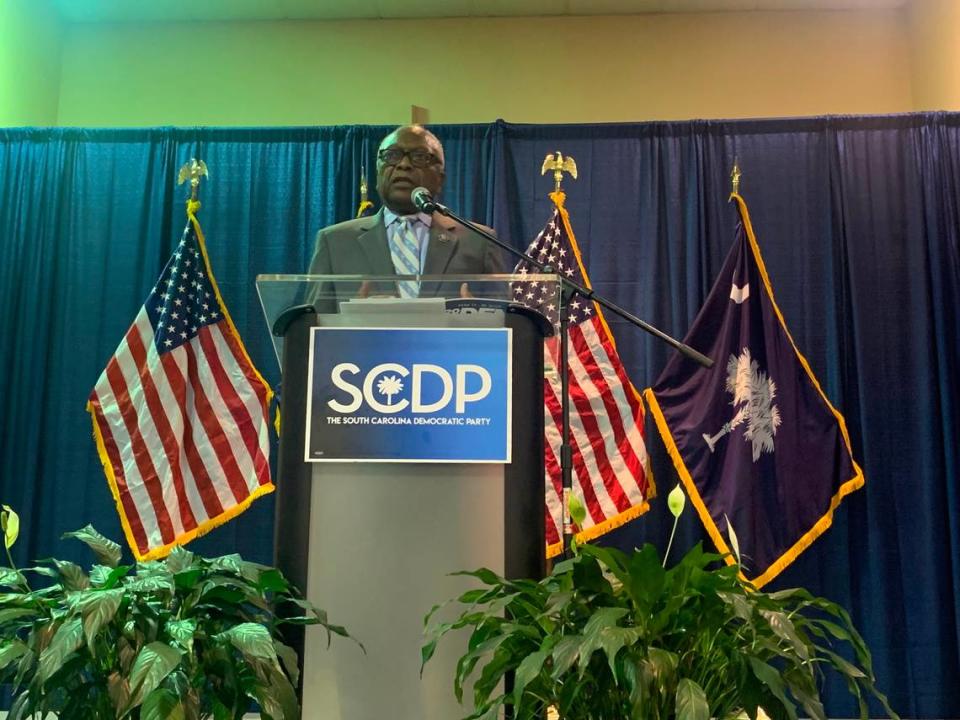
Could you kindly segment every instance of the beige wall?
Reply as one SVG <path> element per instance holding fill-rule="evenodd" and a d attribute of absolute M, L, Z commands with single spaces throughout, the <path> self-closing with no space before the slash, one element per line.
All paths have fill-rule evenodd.
<path fill-rule="evenodd" d="M 909 26 L 911 35 L 913 103 L 917 109 L 930 110 L 943 109 L 960 111 L 960 2 L 956 0 L 914 0 L 910 10 Z"/>
<path fill-rule="evenodd" d="M 47 0 L 0 0 L 0 127 L 56 124 L 60 84 L 60 24 L 56 13 Z"/>
<path fill-rule="evenodd" d="M 486 122 L 496 118 L 532 123 L 809 115 L 825 113 L 887 113 L 913 110 L 910 35 L 904 11 L 783 12 L 415 21 L 261 22 L 153 25 L 73 25 L 65 34 L 58 122 L 63 125 L 253 125 L 397 123 L 407 120 L 411 103 L 427 107 L 434 123 Z"/>

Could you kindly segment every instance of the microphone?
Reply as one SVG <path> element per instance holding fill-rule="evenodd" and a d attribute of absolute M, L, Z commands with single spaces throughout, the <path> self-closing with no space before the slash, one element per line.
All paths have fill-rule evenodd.
<path fill-rule="evenodd" d="M 438 210 L 438 203 L 435 202 L 429 190 L 421 186 L 414 189 L 411 193 L 411 199 L 417 210 L 426 213 L 431 213 Z"/>

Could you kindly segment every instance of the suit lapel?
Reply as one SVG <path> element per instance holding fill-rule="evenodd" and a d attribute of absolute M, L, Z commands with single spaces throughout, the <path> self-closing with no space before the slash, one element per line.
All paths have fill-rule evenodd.
<path fill-rule="evenodd" d="M 396 275 L 389 248 L 382 208 L 378 213 L 370 218 L 370 224 L 362 229 L 357 238 L 358 243 L 367 259 L 372 274 L 379 275 Z"/>
<path fill-rule="evenodd" d="M 428 275 L 439 275 L 444 274 L 456 250 L 458 239 L 456 232 L 456 226 L 449 219 L 438 213 L 433 213 L 426 258 L 424 263 L 423 274 Z M 434 296 L 439 292 L 440 282 L 422 283 L 420 297 Z"/>

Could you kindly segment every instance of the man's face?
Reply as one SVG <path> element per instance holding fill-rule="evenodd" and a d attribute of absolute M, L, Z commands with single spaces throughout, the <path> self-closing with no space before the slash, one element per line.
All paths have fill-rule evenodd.
<path fill-rule="evenodd" d="M 377 171 L 377 191 L 385 205 L 398 214 L 409 214 L 417 211 L 410 197 L 411 190 L 421 185 L 435 195 L 441 190 L 445 174 L 443 166 L 439 160 L 439 148 L 432 137 L 412 128 L 403 128 L 387 137 L 378 152 Z M 383 159 L 384 151 L 396 151 L 388 154 L 403 154 L 393 163 L 394 158 Z"/>

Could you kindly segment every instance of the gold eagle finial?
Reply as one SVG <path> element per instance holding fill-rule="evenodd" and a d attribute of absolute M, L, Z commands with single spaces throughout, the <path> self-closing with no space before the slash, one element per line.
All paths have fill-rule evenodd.
<path fill-rule="evenodd" d="M 555 183 L 555 192 L 560 192 L 564 172 L 569 173 L 575 180 L 577 177 L 577 167 L 574 158 L 570 156 L 564 157 L 560 151 L 557 151 L 553 154 L 547 154 L 544 160 L 541 171 L 542 176 L 549 170 L 553 171 Z"/>
<path fill-rule="evenodd" d="M 185 163 L 180 169 L 178 175 L 178 185 L 182 184 L 189 179 L 191 188 L 191 199 L 196 200 L 201 177 L 209 177 L 208 169 L 204 161 L 191 158 L 189 162 Z"/>
<path fill-rule="evenodd" d="M 735 157 L 733 166 L 730 177 L 731 177 L 731 196 L 739 194 L 740 180 L 742 174 L 741 169 L 738 163 L 738 159 Z"/>
<path fill-rule="evenodd" d="M 368 194 L 368 182 L 365 167 L 361 162 L 360 169 L 360 202 L 357 210 L 356 217 L 361 219 L 370 210 L 375 206 L 369 199 Z"/>
<path fill-rule="evenodd" d="M 368 203 L 368 182 L 365 167 L 361 162 L 360 171 L 360 193 L 361 205 Z"/>

